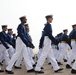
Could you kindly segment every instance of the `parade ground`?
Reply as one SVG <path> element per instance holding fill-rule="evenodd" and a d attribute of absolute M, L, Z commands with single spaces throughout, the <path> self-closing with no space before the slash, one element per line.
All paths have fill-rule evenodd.
<path fill-rule="evenodd" d="M 70 69 L 66 69 L 65 67 L 66 63 L 63 63 L 65 64 L 60 67 L 65 69 L 63 71 L 58 73 L 54 73 L 54 71 L 51 65 L 48 65 L 47 61 L 46 61 L 43 66 L 44 67 L 43 71 L 46 73 L 42 74 L 31 73 L 27 73 L 26 67 L 25 66 L 23 61 L 22 64 L 22 69 L 14 69 L 13 67 L 14 74 L 12 75 L 74 75 L 72 74 L 71 74 L 70 70 L 71 71 Z M 4 73 L 0 73 L 0 75 L 10 75 L 5 73 Z M 5 63 L 3 67 L 2 65 L 2 69 L 5 69 L 6 65 L 5 67 Z"/>

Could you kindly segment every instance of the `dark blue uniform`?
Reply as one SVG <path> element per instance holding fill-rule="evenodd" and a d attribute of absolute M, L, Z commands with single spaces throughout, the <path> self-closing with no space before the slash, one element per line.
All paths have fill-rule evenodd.
<path fill-rule="evenodd" d="M 10 35 L 8 34 L 5 33 L 7 32 L 2 31 L 0 34 L 1 43 L 6 47 L 7 50 L 9 47 L 7 44 L 7 43 L 13 46 L 14 48 L 14 44 L 12 43 L 12 39 Z"/>
<path fill-rule="evenodd" d="M 9 47 L 6 42 L 9 42 L 10 43 L 8 39 L 8 38 L 7 34 L 3 31 L 1 32 L 0 33 L 0 38 L 1 42 L 7 50 Z"/>
<path fill-rule="evenodd" d="M 7 37 L 10 42 L 7 43 L 11 45 L 15 48 L 15 44 L 13 43 L 13 39 L 9 33 L 8 32 Z"/>
<path fill-rule="evenodd" d="M 64 34 L 62 33 L 58 35 L 57 39 L 60 43 L 61 42 L 61 38 L 63 37 L 60 37 Z"/>
<path fill-rule="evenodd" d="M 70 34 L 69 35 L 69 39 L 72 40 L 70 39 L 75 39 L 76 41 L 76 30 L 72 30 Z"/>
<path fill-rule="evenodd" d="M 16 46 L 16 38 L 13 38 L 12 43 L 13 41 L 14 46 Z"/>
<path fill-rule="evenodd" d="M 39 45 L 39 48 L 42 48 L 43 47 L 44 37 L 44 32 L 42 30 L 42 34 Z"/>
<path fill-rule="evenodd" d="M 65 34 L 62 34 L 60 38 L 61 43 L 62 41 L 66 42 L 71 48 L 70 39 L 69 41 L 69 36 Z"/>
<path fill-rule="evenodd" d="M 29 38 L 29 36 L 26 30 L 25 29 L 24 24 L 20 24 L 17 29 L 18 33 L 18 37 L 20 37 L 24 43 L 24 45 L 25 43 L 27 47 L 29 47 L 33 48 L 34 47 Z"/>
<path fill-rule="evenodd" d="M 47 36 L 48 36 L 51 41 L 55 44 L 57 44 L 58 43 L 56 39 L 53 37 L 52 33 L 52 29 L 51 24 L 47 22 L 45 25 L 44 30 L 43 28 L 42 36 L 40 40 L 39 48 L 42 48 L 43 47 L 44 37 Z"/>

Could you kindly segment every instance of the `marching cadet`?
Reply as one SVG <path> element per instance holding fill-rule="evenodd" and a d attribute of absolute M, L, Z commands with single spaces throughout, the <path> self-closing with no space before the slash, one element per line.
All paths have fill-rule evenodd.
<path fill-rule="evenodd" d="M 73 30 L 71 32 L 69 36 L 69 38 L 71 42 L 71 44 L 72 50 L 68 59 L 68 61 L 66 67 L 67 69 L 71 68 L 71 65 L 73 64 L 71 64 L 74 58 L 75 56 L 76 58 L 76 24 L 75 24 L 73 25 L 72 26 Z M 75 64 L 73 67 L 74 70 L 76 68 Z M 73 70 L 72 71 L 73 73 Z"/>
<path fill-rule="evenodd" d="M 28 50 L 29 56 L 31 60 L 33 65 L 36 63 L 33 61 L 34 55 L 32 48 L 29 48 L 28 46 Z M 28 24 L 25 24 L 25 29 L 28 33 L 30 41 L 32 42 L 32 39 L 30 35 L 29 34 L 29 30 L 30 32 Z"/>
<path fill-rule="evenodd" d="M 55 56 L 56 56 L 56 60 L 57 60 L 60 54 L 60 38 L 63 33 L 59 33 L 59 35 L 58 33 L 56 38 L 59 42 L 59 43 L 56 47 L 56 51 L 57 49 Z M 54 51 L 55 53 L 55 50 Z"/>
<path fill-rule="evenodd" d="M 68 57 L 67 51 L 68 47 L 69 44 L 70 46 L 69 41 L 69 39 L 67 34 L 68 32 L 68 30 L 66 29 L 62 31 L 65 33 L 61 35 L 60 40 L 61 41 L 60 46 L 60 54 L 58 58 L 58 64 L 62 65 L 61 64 L 64 58 L 64 56 L 67 56 Z"/>
<path fill-rule="evenodd" d="M 29 49 L 31 49 L 30 51 L 30 55 L 34 60 L 34 54 L 32 48 Z M 29 30 L 30 32 L 28 24 L 25 24 L 25 28 L 28 33 L 29 34 Z M 30 35 L 29 36 L 29 38 L 32 43 L 32 39 Z"/>
<path fill-rule="evenodd" d="M 64 70 L 60 68 L 57 63 L 53 55 L 53 53 L 51 45 L 51 41 L 56 42 L 57 45 L 57 41 L 52 35 L 52 28 L 50 22 L 51 24 L 53 19 L 52 15 L 47 15 L 49 16 L 46 16 L 47 23 L 45 25 L 44 30 L 43 28 L 44 32 L 43 30 L 44 37 L 43 46 L 42 50 L 43 49 L 40 57 L 37 62 L 37 64 L 35 68 L 35 72 L 37 73 L 41 73 L 41 74 L 45 72 L 41 71 L 41 68 L 44 62 L 48 55 L 49 55 L 49 57 L 51 61 L 51 63 L 53 67 L 55 72 L 60 72 L 58 71 Z"/>
<path fill-rule="evenodd" d="M 6 65 L 8 65 L 9 62 L 10 61 L 9 54 L 8 54 L 9 46 L 7 45 L 7 41 L 8 41 L 7 34 L 6 34 L 6 31 L 7 31 L 7 25 L 2 25 L 2 32 L 0 32 L 0 62 L 1 60 L 5 59 Z M 0 67 L 0 72 L 4 72 L 3 70 L 1 70 L 1 67 Z M 1 57 L 1 55 L 3 56 Z M 0 66 L 1 66 L 1 65 Z"/>
<path fill-rule="evenodd" d="M 1 54 L 0 55 L 3 53 L 6 64 L 7 66 L 10 60 L 8 51 L 10 48 L 7 43 L 9 41 L 10 42 L 6 33 L 7 29 L 7 25 L 2 25 L 2 32 L 0 32 L 0 38 L 1 42 L 0 47 L 1 51 L 0 49 L 1 53 L 0 51 Z"/>
<path fill-rule="evenodd" d="M 16 61 L 17 59 L 18 61 L 18 59 L 22 53 L 23 55 L 23 56 L 27 70 L 27 72 L 34 72 L 34 70 L 30 60 L 29 57 L 28 50 L 27 52 L 28 48 L 26 47 L 34 48 L 33 44 L 31 43 L 28 37 L 28 33 L 27 32 L 25 29 L 24 24 L 25 24 L 27 20 L 25 16 L 22 16 L 21 18 L 20 16 L 20 20 L 21 22 L 18 26 L 17 30 L 18 34 L 16 42 L 16 51 L 12 58 L 11 59 L 7 67 L 6 68 L 5 72 L 9 74 L 14 74 L 14 72 L 12 72 L 12 68 L 14 64 Z"/>
<path fill-rule="evenodd" d="M 11 44 L 8 42 L 8 45 L 9 45 L 10 49 L 8 52 L 9 53 L 9 57 L 11 58 L 15 52 L 15 44 L 13 43 L 13 32 L 12 29 L 8 29 L 8 33 L 7 35 L 10 42 L 11 42 Z M 11 45 L 12 44 L 12 45 Z"/>
<path fill-rule="evenodd" d="M 21 53 L 21 55 L 20 58 L 16 61 L 15 66 L 16 69 L 21 69 L 20 65 L 23 57 Z M 28 51 L 30 60 L 33 66 L 35 65 L 35 63 L 31 55 L 32 54 L 31 51 L 33 49 L 28 47 Z M 29 28 L 28 24 L 25 24 L 25 29 L 28 33 L 30 41 L 32 42 L 32 38 L 31 40 L 29 33 Z"/>

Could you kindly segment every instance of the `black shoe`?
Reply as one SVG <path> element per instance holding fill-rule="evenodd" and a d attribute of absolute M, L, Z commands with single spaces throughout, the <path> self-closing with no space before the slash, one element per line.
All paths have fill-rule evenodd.
<path fill-rule="evenodd" d="M 63 68 L 61 68 L 57 70 L 56 69 L 55 73 L 59 72 L 63 70 Z"/>
<path fill-rule="evenodd" d="M 36 64 L 34 64 L 33 67 L 36 67 Z"/>
<path fill-rule="evenodd" d="M 59 66 L 60 65 L 64 65 L 60 62 L 57 62 Z"/>
<path fill-rule="evenodd" d="M 76 74 L 76 70 L 72 69 L 71 72 L 72 74 Z"/>
<path fill-rule="evenodd" d="M 35 73 L 41 74 L 45 73 L 42 71 L 35 71 Z"/>
<path fill-rule="evenodd" d="M 4 72 L 4 70 L 0 70 L 0 73 Z"/>
<path fill-rule="evenodd" d="M 14 74 L 14 72 L 6 70 L 4 71 L 8 74 Z"/>
<path fill-rule="evenodd" d="M 38 62 L 34 63 L 37 64 L 37 63 Z"/>
<path fill-rule="evenodd" d="M 66 67 L 67 69 L 71 69 L 71 66 L 67 64 Z"/>
<path fill-rule="evenodd" d="M 64 62 L 67 62 L 66 58 L 65 60 L 64 58 Z"/>
<path fill-rule="evenodd" d="M 42 66 L 41 69 L 44 69 Z"/>
<path fill-rule="evenodd" d="M 23 69 L 20 67 L 14 66 L 15 69 Z"/>
<path fill-rule="evenodd" d="M 27 71 L 28 73 L 35 72 L 35 71 L 36 70 L 32 69 Z"/>
<path fill-rule="evenodd" d="M 48 65 L 51 65 L 51 63 L 48 63 Z"/>
<path fill-rule="evenodd" d="M 35 59 L 35 57 L 32 57 L 32 59 Z"/>

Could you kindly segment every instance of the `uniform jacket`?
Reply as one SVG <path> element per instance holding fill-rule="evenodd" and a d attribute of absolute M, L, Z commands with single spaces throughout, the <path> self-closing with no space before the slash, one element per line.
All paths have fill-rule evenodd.
<path fill-rule="evenodd" d="M 44 30 L 43 28 L 42 36 L 40 40 L 39 47 L 43 48 L 41 47 L 43 47 L 44 37 L 47 36 L 48 36 L 51 41 L 56 44 L 57 42 L 57 40 L 53 37 L 52 33 L 52 29 L 51 24 L 47 22 L 45 25 Z"/>
<path fill-rule="evenodd" d="M 24 43 L 25 45 L 26 43 L 26 47 L 27 46 L 33 47 L 33 44 L 30 42 L 28 34 L 26 30 L 25 29 L 24 24 L 21 23 L 21 25 L 20 23 L 17 29 L 18 35 L 22 40 Z"/>

